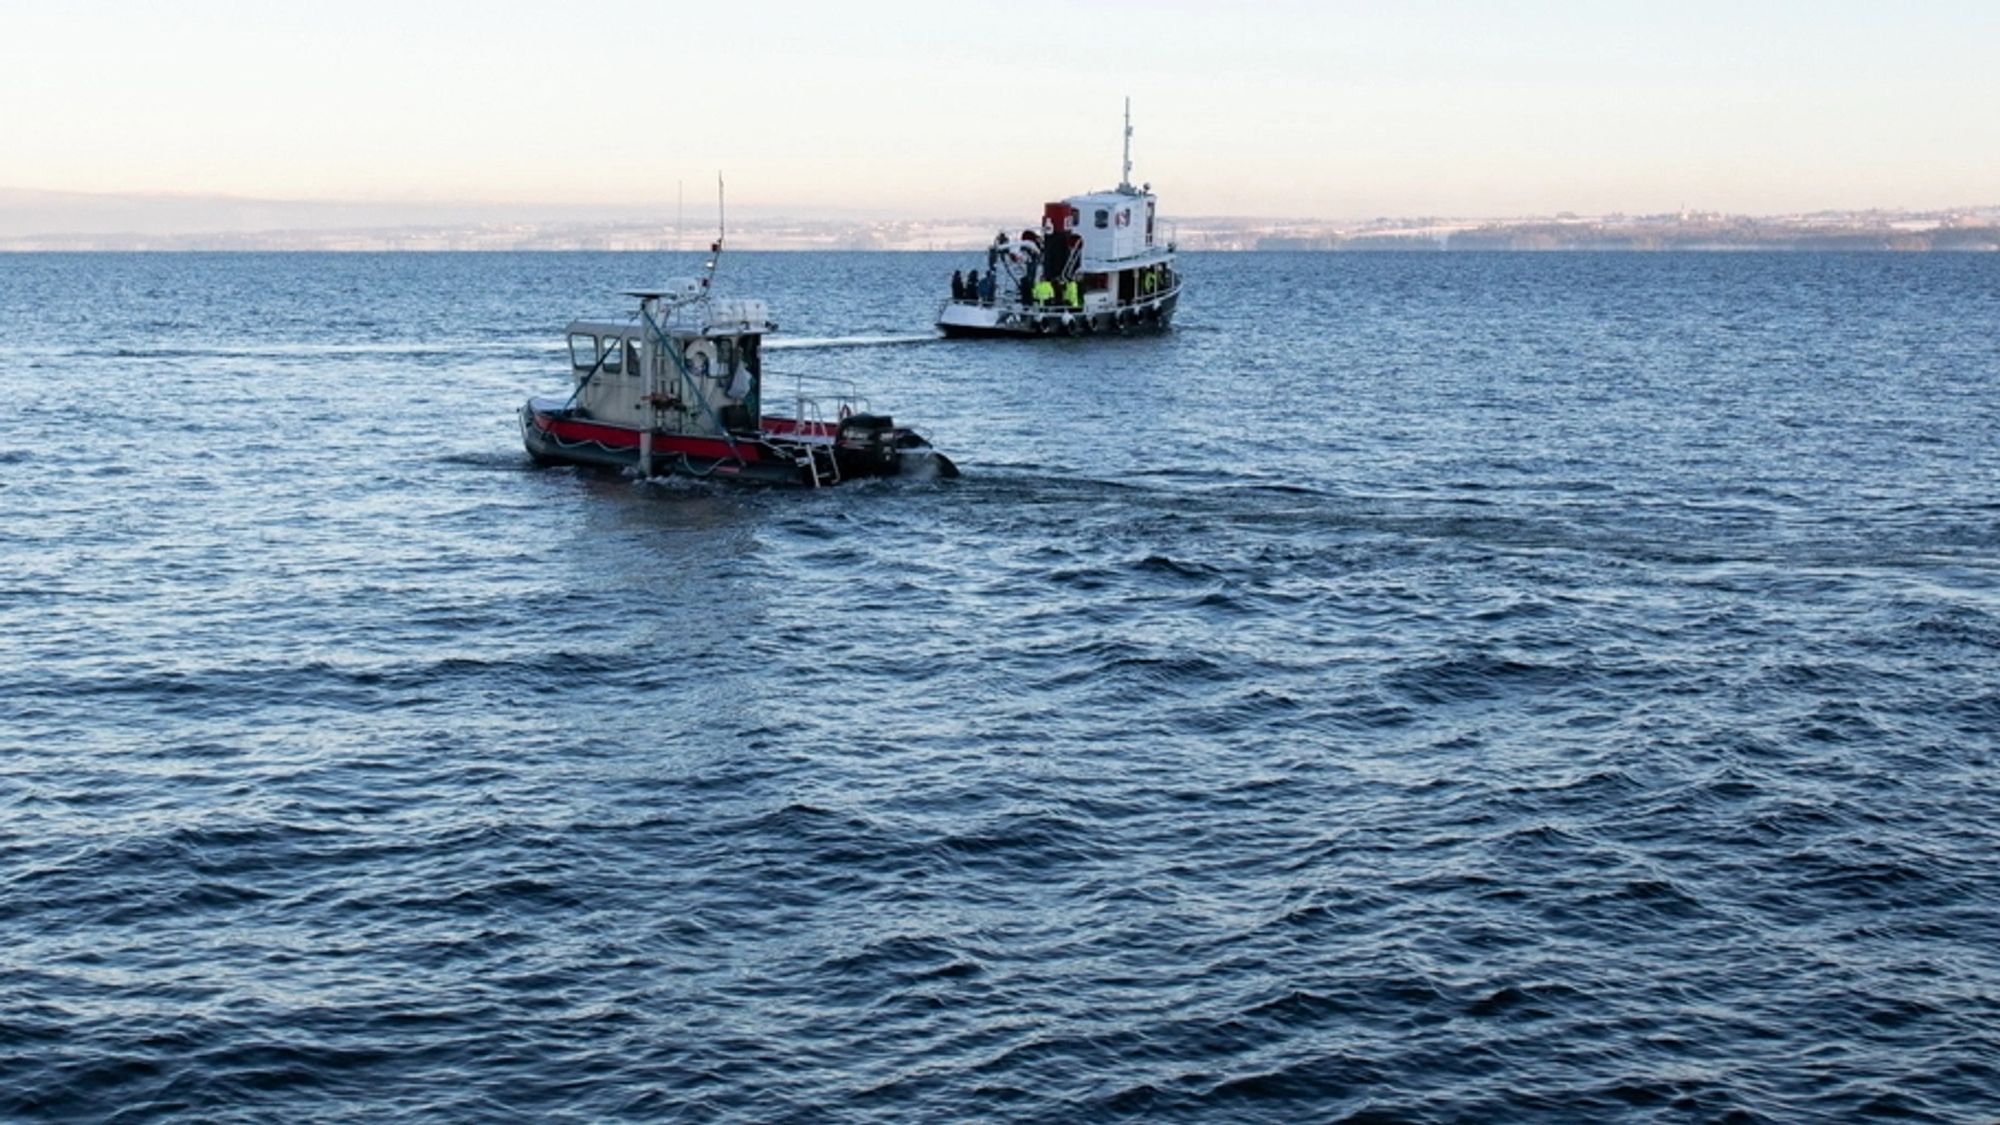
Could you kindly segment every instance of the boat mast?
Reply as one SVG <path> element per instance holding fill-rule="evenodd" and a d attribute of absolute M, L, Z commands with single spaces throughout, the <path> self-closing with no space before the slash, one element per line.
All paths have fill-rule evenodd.
<path fill-rule="evenodd" d="M 1129 193 L 1133 190 L 1130 181 L 1131 159 L 1131 139 L 1133 130 L 1130 121 L 1130 99 L 1127 95 L 1124 101 L 1123 155 L 1123 163 L 1119 191 Z"/>
<path fill-rule="evenodd" d="M 721 256 L 726 229 L 726 213 L 724 203 L 724 183 L 722 175 L 718 170 L 717 180 L 718 202 L 718 235 L 710 249 L 710 256 L 704 264 L 705 273 L 702 282 L 703 298 L 711 292 L 714 275 Z"/>

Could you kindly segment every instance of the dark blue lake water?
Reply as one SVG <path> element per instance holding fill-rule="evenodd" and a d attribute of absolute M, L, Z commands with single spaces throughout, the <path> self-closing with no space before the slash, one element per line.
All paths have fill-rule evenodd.
<path fill-rule="evenodd" d="M 561 325 L 694 263 L 644 255 L 0 255 L 0 1118 L 114 1121 L 1800 1121 L 2000 1119 L 2000 256 L 1191 255 L 1177 330 L 1152 338 L 791 347 L 771 367 L 849 377 L 957 460 L 964 478 L 782 493 L 652 484 L 529 466 L 513 416 L 524 397 L 564 387 Z M 730 254 L 718 284 L 767 299 L 793 341 L 924 334 L 960 255 Z"/>

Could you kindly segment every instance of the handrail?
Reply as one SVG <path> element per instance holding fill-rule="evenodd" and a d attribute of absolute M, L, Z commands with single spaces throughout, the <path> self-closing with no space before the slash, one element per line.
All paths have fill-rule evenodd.
<path fill-rule="evenodd" d="M 764 379 L 768 380 L 789 378 L 792 382 L 792 399 L 795 405 L 794 421 L 801 423 L 812 421 L 824 424 L 825 418 L 820 409 L 823 399 L 831 401 L 837 409 L 847 407 L 851 413 L 866 413 L 868 408 L 867 400 L 859 393 L 857 384 L 853 380 L 839 376 L 814 375 L 765 371 Z M 811 418 L 806 417 L 806 405 L 811 405 L 817 413 Z"/>
<path fill-rule="evenodd" d="M 789 379 L 797 386 L 808 384 L 837 386 L 839 394 L 848 397 L 858 397 L 858 384 L 852 379 L 842 376 L 782 371 L 774 371 L 766 369 L 763 376 L 767 381 L 773 379 Z"/>

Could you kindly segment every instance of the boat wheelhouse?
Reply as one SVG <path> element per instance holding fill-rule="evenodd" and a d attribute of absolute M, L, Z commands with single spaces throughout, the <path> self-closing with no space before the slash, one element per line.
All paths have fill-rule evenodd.
<path fill-rule="evenodd" d="M 1170 326 L 1181 289 L 1173 241 L 1161 238 L 1156 199 L 1149 184 L 1131 185 L 1129 98 L 1126 113 L 1123 174 L 1118 187 L 1046 203 L 1038 229 L 1023 229 L 1017 238 L 1003 230 L 987 249 L 984 273 L 975 268 L 970 279 L 955 273 L 953 295 L 941 306 L 936 326 L 947 336 L 1002 336 L 1075 335 L 1160 330 Z"/>
<path fill-rule="evenodd" d="M 789 391 L 775 393 L 764 365 L 763 336 L 776 329 L 763 300 L 711 297 L 706 276 L 674 282 L 660 289 L 628 291 L 639 307 L 627 316 L 574 320 L 566 329 L 572 390 L 567 396 L 533 397 L 519 411 L 526 451 L 540 464 L 561 463 L 622 469 L 644 477 L 667 475 L 817 487 L 861 477 L 908 475 L 957 476 L 956 467 L 921 436 L 868 409 L 868 404 L 847 381 L 788 375 Z"/>

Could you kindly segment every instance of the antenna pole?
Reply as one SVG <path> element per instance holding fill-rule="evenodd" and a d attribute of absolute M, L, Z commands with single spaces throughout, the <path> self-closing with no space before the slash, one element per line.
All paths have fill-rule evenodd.
<path fill-rule="evenodd" d="M 722 252 L 726 226 L 726 212 L 724 206 L 724 187 L 722 174 L 718 172 L 717 180 L 718 196 L 718 235 L 711 247 L 710 256 L 705 264 L 706 274 L 703 280 L 704 294 L 709 290 Z"/>
<path fill-rule="evenodd" d="M 1131 145 L 1132 129 L 1130 119 L 1130 99 L 1128 95 L 1124 100 L 1123 161 L 1120 188 L 1129 191 L 1131 187 L 1130 179 L 1131 161 Z"/>

